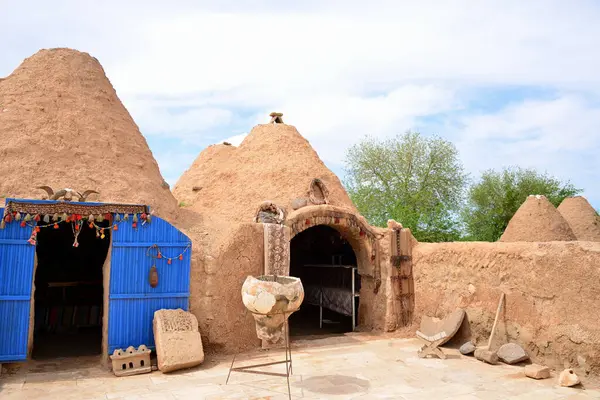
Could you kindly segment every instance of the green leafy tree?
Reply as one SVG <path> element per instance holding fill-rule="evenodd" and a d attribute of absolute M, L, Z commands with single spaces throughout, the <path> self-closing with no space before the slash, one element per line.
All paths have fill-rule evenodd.
<path fill-rule="evenodd" d="M 388 219 L 394 219 L 411 229 L 416 238 L 421 241 L 448 241 L 457 240 L 460 236 L 459 215 L 467 179 L 456 148 L 452 143 L 437 137 L 426 137 L 411 131 L 390 139 L 381 140 L 368 137 L 348 150 L 346 156 L 346 179 L 345 184 L 351 198 L 361 212 L 373 225 L 385 227 Z"/>
<path fill-rule="evenodd" d="M 578 194 L 581 190 L 575 188 L 570 182 L 563 182 L 545 173 L 541 173 L 535 170 L 516 167 L 510 167 L 499 171 L 489 170 L 483 173 L 479 181 L 469 188 L 466 206 L 462 214 L 468 240 L 485 241 L 495 241 L 499 239 L 511 219 L 528 195 L 545 195 L 551 203 L 558 206 L 564 198 Z"/>

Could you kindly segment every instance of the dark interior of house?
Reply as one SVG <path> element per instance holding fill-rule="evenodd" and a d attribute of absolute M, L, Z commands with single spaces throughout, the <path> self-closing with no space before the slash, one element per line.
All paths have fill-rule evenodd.
<path fill-rule="evenodd" d="M 95 227 L 90 228 L 85 220 L 78 231 L 73 223 L 61 222 L 56 229 L 52 226 L 41 229 L 37 235 L 38 243 L 36 249 L 37 261 L 34 302 L 35 316 L 33 358 L 37 359 L 91 355 L 101 354 L 103 299 L 103 265 L 106 259 L 110 243 L 110 230 L 105 230 L 103 239 L 97 235 L 98 231 Z M 109 222 L 96 222 L 97 227 L 108 227 Z M 76 233 L 79 245 L 74 247 Z"/>
<path fill-rule="evenodd" d="M 352 307 L 354 307 L 354 317 L 357 321 L 360 285 L 360 277 L 356 271 L 357 259 L 352 247 L 337 230 L 328 226 L 320 225 L 308 229 L 300 233 L 293 238 L 290 245 L 291 264 L 290 269 L 290 275 L 301 278 L 305 292 L 305 298 L 300 310 L 290 316 L 290 335 L 307 337 L 337 334 L 353 331 Z M 352 275 L 354 275 L 354 292 L 352 292 Z"/>

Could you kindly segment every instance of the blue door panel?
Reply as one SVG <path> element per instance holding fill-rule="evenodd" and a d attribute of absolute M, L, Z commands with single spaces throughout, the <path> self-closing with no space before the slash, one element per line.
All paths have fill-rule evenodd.
<path fill-rule="evenodd" d="M 111 258 L 108 345 L 110 353 L 119 348 L 144 344 L 149 347 L 154 347 L 152 324 L 154 312 L 160 309 L 180 309 L 188 310 L 190 277 L 191 251 L 189 238 L 169 223 L 155 216 L 150 223 L 140 224 L 135 229 L 131 220 L 119 224 L 118 230 L 113 232 Z M 158 287 L 152 288 L 149 283 L 149 274 L 151 266 L 156 266 L 158 273 Z M 158 260 L 150 256 L 158 254 L 155 249 L 149 249 L 153 245 L 159 245 L 164 257 Z M 168 257 L 174 258 L 171 264 L 166 263 Z M 183 260 L 175 258 L 183 252 Z"/>
<path fill-rule="evenodd" d="M 0 361 L 18 361 L 27 359 L 27 354 L 29 327 L 30 307 L 35 251 L 35 247 L 27 242 L 32 232 L 32 227 L 21 227 L 19 222 L 6 223 L 5 229 L 0 230 Z M 4 209 L 0 209 L 0 217 L 4 215 Z"/>
<path fill-rule="evenodd" d="M 121 348 L 125 349 L 129 346 L 137 346 L 144 344 L 150 347 L 154 347 L 154 339 L 152 327 L 154 311 L 161 309 L 176 309 L 178 308 L 187 309 L 188 297 L 180 298 L 129 299 L 112 299 L 109 310 L 109 353 L 111 353 L 116 349 Z"/>

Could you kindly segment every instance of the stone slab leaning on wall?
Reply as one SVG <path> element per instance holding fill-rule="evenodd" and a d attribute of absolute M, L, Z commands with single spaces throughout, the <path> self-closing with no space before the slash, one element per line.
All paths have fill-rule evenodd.
<path fill-rule="evenodd" d="M 201 338 L 198 328 L 198 323 L 196 317 L 192 314 L 179 309 L 175 310 L 164 310 L 159 310 L 154 313 L 153 327 L 158 363 L 158 369 L 162 372 L 168 372 L 200 365 L 204 360 L 204 355 Z"/>

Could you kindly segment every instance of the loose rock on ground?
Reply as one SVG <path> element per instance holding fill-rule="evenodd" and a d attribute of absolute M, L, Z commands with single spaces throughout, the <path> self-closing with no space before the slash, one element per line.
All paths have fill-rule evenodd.
<path fill-rule="evenodd" d="M 497 353 L 500 360 L 507 364 L 515 364 L 526 360 L 530 358 L 529 357 L 523 348 L 517 344 L 513 343 L 508 343 L 503 345 L 498 349 Z"/>

